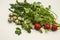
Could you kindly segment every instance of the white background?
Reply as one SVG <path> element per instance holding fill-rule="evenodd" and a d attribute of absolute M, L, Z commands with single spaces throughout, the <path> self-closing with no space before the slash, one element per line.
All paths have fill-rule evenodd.
<path fill-rule="evenodd" d="M 19 36 L 14 33 L 16 27 L 21 27 L 14 24 L 15 23 L 9 24 L 7 20 L 8 20 L 8 18 L 9 10 L 8 10 L 10 6 L 9 4 L 11 3 L 15 3 L 15 0 L 0 0 L 0 40 L 60 40 L 60 30 L 59 30 L 55 32 L 42 33 L 42 34 L 34 30 L 32 30 L 31 34 L 28 34 L 26 31 L 22 30 L 22 34 Z M 52 11 L 53 11 L 57 14 L 58 18 L 57 17 L 57 22 L 60 23 L 60 0 L 26 0 L 31 3 L 35 1 L 38 2 L 36 1 L 40 1 L 45 7 L 49 5 L 53 6 L 52 7 Z M 22 2 L 24 0 L 18 0 Z"/>

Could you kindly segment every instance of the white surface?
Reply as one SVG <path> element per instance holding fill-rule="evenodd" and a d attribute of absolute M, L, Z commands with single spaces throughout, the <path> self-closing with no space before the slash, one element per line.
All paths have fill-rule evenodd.
<path fill-rule="evenodd" d="M 28 34 L 26 31 L 22 30 L 22 34 L 19 36 L 14 33 L 16 27 L 21 27 L 14 24 L 15 23 L 10 24 L 7 22 L 9 11 L 10 10 L 8 10 L 10 6 L 9 5 L 10 3 L 14 3 L 16 1 L 14 0 L 0 0 L 0 40 L 60 40 L 60 30 L 59 30 L 55 32 L 42 33 L 42 34 L 34 30 L 32 30 L 31 34 Z M 57 14 L 58 18 L 57 17 L 57 22 L 60 23 L 60 0 L 28 0 L 28 2 L 33 3 L 31 2 L 38 1 L 39 1 L 45 6 L 51 5 L 52 6 L 52 10 Z M 18 1 L 22 1 L 24 0 L 20 0 Z"/>

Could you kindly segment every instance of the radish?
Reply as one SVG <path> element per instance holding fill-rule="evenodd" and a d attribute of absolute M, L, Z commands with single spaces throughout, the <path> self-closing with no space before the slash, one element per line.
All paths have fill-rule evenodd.
<path fill-rule="evenodd" d="M 45 24 L 44 29 L 50 29 L 50 24 Z"/>
<path fill-rule="evenodd" d="M 37 23 L 36 25 L 35 23 L 35 29 L 38 30 L 41 28 L 41 25 Z"/>
<path fill-rule="evenodd" d="M 57 26 L 55 25 L 52 26 L 52 31 L 56 31 L 57 30 Z"/>

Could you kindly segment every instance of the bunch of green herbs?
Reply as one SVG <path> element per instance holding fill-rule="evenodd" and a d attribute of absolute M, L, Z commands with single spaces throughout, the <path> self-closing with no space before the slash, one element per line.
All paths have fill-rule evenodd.
<path fill-rule="evenodd" d="M 24 0 L 24 2 L 18 2 L 18 0 L 16 0 L 16 3 L 15 4 L 10 4 L 11 8 L 9 9 L 12 13 L 17 14 L 14 16 L 23 18 L 24 20 L 20 20 L 20 23 L 23 29 L 25 29 L 28 33 L 31 33 L 31 28 L 29 24 L 33 24 L 34 25 L 34 23 L 40 23 L 41 25 L 44 26 L 44 24 L 49 23 L 52 26 L 53 24 L 58 24 L 55 22 L 56 21 L 56 17 L 55 16 L 56 16 L 55 13 L 54 13 L 51 11 L 51 6 L 50 5 L 48 7 L 45 7 L 40 2 L 34 2 L 31 4 L 27 2 L 26 0 Z M 21 30 L 19 28 L 16 28 L 17 31 L 14 32 L 19 35 L 21 34 Z M 60 25 L 57 25 L 60 26 Z M 54 15 L 55 15 L 55 16 Z M 20 31 L 19 30 L 20 30 Z"/>

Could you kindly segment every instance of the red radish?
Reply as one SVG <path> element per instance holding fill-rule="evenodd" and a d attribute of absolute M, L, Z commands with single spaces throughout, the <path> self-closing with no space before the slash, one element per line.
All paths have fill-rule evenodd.
<path fill-rule="evenodd" d="M 45 24 L 44 28 L 46 29 L 50 29 L 50 24 Z"/>
<path fill-rule="evenodd" d="M 57 26 L 55 25 L 52 26 L 52 31 L 56 31 L 57 30 Z"/>
<path fill-rule="evenodd" d="M 38 30 L 41 28 L 41 25 L 37 23 L 36 25 L 35 23 L 35 29 Z"/>

